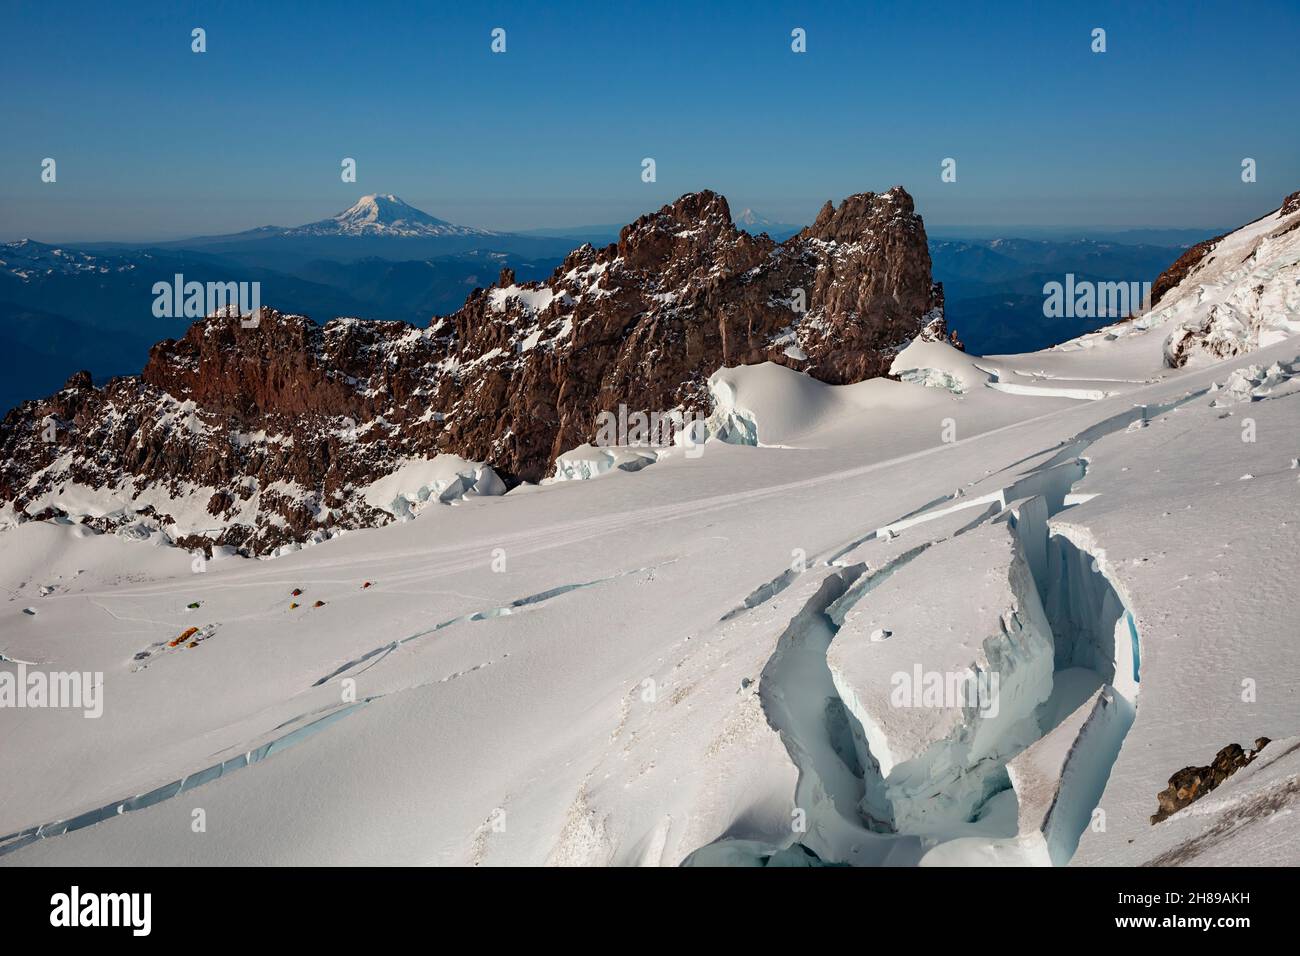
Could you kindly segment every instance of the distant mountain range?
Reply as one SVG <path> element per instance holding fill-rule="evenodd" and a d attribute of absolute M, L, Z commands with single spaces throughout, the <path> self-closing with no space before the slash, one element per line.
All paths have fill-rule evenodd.
<path fill-rule="evenodd" d="M 574 246 L 569 236 L 497 232 L 445 222 L 407 203 L 391 193 L 362 196 L 354 205 L 332 217 L 297 226 L 268 225 L 230 234 L 200 236 L 152 244 L 98 243 L 78 244 L 87 251 L 109 253 L 140 249 L 202 251 L 247 266 L 293 272 L 316 259 L 350 262 L 367 258 L 395 260 L 421 260 L 486 249 L 531 258 L 547 257 L 561 259 Z"/>
<path fill-rule="evenodd" d="M 342 528 L 370 527 L 393 519 L 364 489 L 397 473 L 406 461 L 446 454 L 489 465 L 494 477 L 476 476 L 497 493 L 520 481 L 538 482 L 553 472 L 558 454 L 593 440 L 600 413 L 620 406 L 708 414 L 710 375 L 720 367 L 773 362 L 834 385 L 886 375 L 902 341 L 946 341 L 940 290 L 931 282 L 923 223 L 905 189 L 826 202 L 812 226 L 782 244 L 735 228 L 726 198 L 707 190 L 690 194 L 621 228 L 617 245 L 578 247 L 540 282 L 526 282 L 508 266 L 443 316 L 414 326 L 319 315 L 319 321 L 279 310 L 279 294 L 263 290 L 260 323 L 246 328 L 236 316 L 210 314 L 150 348 L 142 373 L 96 388 L 89 374 L 73 374 L 48 400 L 23 403 L 0 424 L 0 503 L 32 515 L 46 509 L 36 498 L 75 481 L 97 488 L 185 486 L 186 511 L 167 503 L 146 514 L 131 506 L 96 526 L 103 530 L 149 525 L 187 547 L 229 546 L 260 555 Z M 366 295 L 383 296 L 396 264 L 367 260 L 375 271 L 364 279 Z M 261 436 L 235 449 L 230 430 Z M 54 422 L 56 436 L 46 441 L 43 422 Z"/>
<path fill-rule="evenodd" d="M 684 418 L 715 413 L 711 427 L 742 442 L 756 441 L 757 418 L 737 405 L 720 416 L 714 372 L 749 365 L 783 366 L 804 387 L 856 383 L 894 373 L 904 346 L 951 361 L 960 336 L 983 344 L 1058 343 L 1078 333 L 1079 323 L 1044 316 L 1042 284 L 1065 276 L 1149 282 L 1193 297 L 1200 278 L 1235 298 L 1158 341 L 1170 369 L 1207 356 L 1223 357 L 1295 330 L 1274 305 L 1293 282 L 1289 247 L 1271 244 L 1300 226 L 1300 193 L 1225 247 L 1211 238 L 1178 257 L 1169 249 L 1102 242 L 1002 239 L 929 241 L 910 194 L 897 187 L 826 203 L 812 224 L 784 243 L 737 228 L 726 199 L 709 190 L 689 194 L 621 228 L 618 243 L 598 249 L 583 244 L 533 282 L 516 274 L 504 252 L 466 253 L 451 260 L 320 262 L 296 276 L 247 270 L 233 277 L 281 284 L 263 290 L 260 322 L 247 328 L 234 314 L 130 324 L 150 303 L 144 282 L 182 270 L 187 279 L 231 278 L 228 262 L 193 251 L 168 256 L 150 251 L 130 260 L 20 242 L 0 274 L 6 296 L 35 288 L 48 306 L 16 315 L 8 328 L 46 333 L 13 352 L 34 363 L 48 357 L 67 378 L 46 397 L 23 402 L 0 423 L 0 504 L 27 518 L 86 518 L 93 528 L 139 537 L 161 532 L 184 548 L 231 547 L 248 554 L 272 554 L 345 528 L 370 528 L 411 511 L 381 488 L 411 463 L 448 454 L 458 463 L 453 494 L 497 492 L 563 472 L 563 454 L 598 441 L 601 417 L 618 409 L 676 409 Z M 118 331 L 163 330 L 139 372 L 98 386 L 73 363 L 90 341 L 69 314 L 111 342 Z M 424 295 L 463 300 L 436 318 L 411 323 L 366 321 Z M 133 505 L 106 510 L 64 491 L 69 486 L 133 490 Z M 1004 393 L 1082 398 L 1077 387 L 999 381 Z M 363 210 L 360 223 L 338 222 L 338 240 L 364 242 L 377 221 Z M 1171 324 L 1182 316 L 1166 308 L 1099 334 L 1112 340 L 1150 320 Z M 924 383 L 964 395 L 964 380 L 923 365 Z M 323 307 L 312 318 L 280 309 L 281 300 L 316 296 Z M 1265 257 L 1246 278 L 1237 270 L 1247 245 Z M 79 313 L 66 308 L 73 295 L 98 295 Z M 1079 320 L 1088 332 L 1116 317 Z"/>
<path fill-rule="evenodd" d="M 477 229 L 439 219 L 390 194 L 372 194 L 334 216 L 298 226 L 264 226 L 242 232 L 148 245 L 117 243 L 59 245 L 23 240 L 0 245 L 0 346 L 15 360 L 0 386 L 0 410 L 59 387 L 71 368 L 89 368 L 97 381 L 140 369 L 154 341 L 185 332 L 180 320 L 158 320 L 151 312 L 153 283 L 181 274 L 190 282 L 260 281 L 262 302 L 323 321 L 340 315 L 424 325 L 431 316 L 456 312 L 475 288 L 491 286 L 504 267 L 524 281 L 545 279 L 571 250 L 587 243 L 600 248 L 618 239 L 621 225 L 602 225 L 513 233 Z M 948 319 L 973 352 L 984 354 L 1038 349 L 1092 329 L 1095 321 L 1044 318 L 1042 286 L 1067 272 L 1096 281 L 1150 281 L 1183 253 L 1185 245 L 1134 244 L 1125 237 L 1113 241 L 1026 239 L 930 239 L 934 278 L 945 285 Z M 782 242 L 801 230 L 748 208 L 733 217 L 736 228 Z"/>
<path fill-rule="evenodd" d="M 58 387 L 73 368 L 89 368 L 97 381 L 139 370 L 156 340 L 185 332 L 182 320 L 159 320 L 152 315 L 153 284 L 181 274 L 187 282 L 260 282 L 262 300 L 288 310 L 325 319 L 344 315 L 425 325 L 431 316 L 455 311 L 474 288 L 489 286 L 507 266 L 525 280 L 546 278 L 575 244 L 568 238 L 514 235 L 452 224 L 421 211 L 389 193 L 365 196 L 337 216 L 295 227 L 266 226 L 229 235 L 207 236 L 156 244 L 94 243 L 74 247 L 24 240 L 0 244 L 0 348 L 16 360 L 0 383 L 0 410 Z"/>
<path fill-rule="evenodd" d="M 948 321 L 973 353 L 984 355 L 1036 351 L 1088 332 L 1106 323 L 1104 319 L 1046 317 L 1043 308 L 1045 283 L 1062 281 L 1068 272 L 1078 279 L 1096 282 L 1151 282 L 1179 258 L 1186 246 L 1138 244 L 1090 239 L 1051 240 L 1014 238 L 978 239 L 932 239 L 929 244 L 934 277 L 944 283 Z"/>

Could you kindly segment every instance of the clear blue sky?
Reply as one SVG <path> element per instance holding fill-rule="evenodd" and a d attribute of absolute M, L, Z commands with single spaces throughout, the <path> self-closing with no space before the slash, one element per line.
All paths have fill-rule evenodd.
<path fill-rule="evenodd" d="M 777 221 L 806 220 L 825 199 L 902 183 L 914 194 L 932 232 L 943 225 L 1230 226 L 1254 217 L 1300 186 L 1300 3 L 1094 3 L 1086 13 L 1055 2 L 961 3 L 463 3 L 30 3 L 1 0 L 4 93 L 0 100 L 0 239 L 142 239 L 224 232 L 270 223 L 292 225 L 333 214 L 367 192 L 392 192 L 442 218 L 497 229 L 623 222 L 685 192 L 709 186 Z M 358 183 L 341 183 L 338 163 L 346 156 L 358 159 Z M 58 161 L 58 183 L 40 183 L 40 161 L 49 155 Z M 940 183 L 940 160 L 957 158 L 958 182 Z M 1258 160 L 1258 183 L 1240 182 L 1242 157 Z M 490 30 L 507 29 L 507 53 L 490 53 Z M 808 53 L 791 53 L 790 30 L 806 28 Z M 208 52 L 191 53 L 190 30 L 206 28 Z M 1090 52 L 1092 28 L 1107 29 L 1107 53 Z M 656 159 L 658 182 L 642 183 L 639 162 Z"/>

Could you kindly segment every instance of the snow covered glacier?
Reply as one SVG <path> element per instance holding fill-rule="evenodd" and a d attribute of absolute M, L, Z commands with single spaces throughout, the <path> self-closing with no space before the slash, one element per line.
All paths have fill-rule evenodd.
<path fill-rule="evenodd" d="M 1228 237 L 1147 315 L 1039 354 L 977 357 L 919 339 L 898 355 L 894 379 L 831 387 L 774 364 L 718 370 L 706 443 L 638 452 L 574 449 L 553 482 L 509 491 L 472 463 L 443 472 L 424 462 L 373 495 L 412 520 L 350 534 L 267 562 L 229 557 L 196 569 L 184 552 L 54 523 L 30 522 L 4 531 L 0 575 L 10 599 L 0 622 L 0 664 L 101 674 L 104 715 L 38 708 L 0 711 L 0 865 L 124 863 L 715 865 L 1293 864 L 1300 861 L 1300 648 L 1294 640 L 1300 519 L 1299 209 L 1284 209 Z M 1273 738 L 1255 761 L 1186 809 L 1152 825 L 1157 796 L 1174 772 L 1261 737 Z M 455 488 L 456 507 L 420 508 Z"/>

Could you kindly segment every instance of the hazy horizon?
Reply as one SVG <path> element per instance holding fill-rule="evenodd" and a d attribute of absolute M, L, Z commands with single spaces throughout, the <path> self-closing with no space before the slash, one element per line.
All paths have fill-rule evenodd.
<path fill-rule="evenodd" d="M 127 231 L 116 226 L 117 217 L 104 214 L 101 226 L 78 230 L 73 226 L 60 228 L 61 217 L 53 216 L 53 225 L 18 232 L 0 220 L 0 243 L 26 239 L 47 243 L 115 243 L 134 244 L 165 243 L 208 236 L 233 234 L 266 226 L 297 226 L 332 217 L 353 204 L 338 205 L 338 200 L 325 200 L 222 200 L 220 214 L 187 216 L 182 222 L 196 222 L 192 228 L 181 226 L 153 231 Z M 678 197 L 674 196 L 639 209 L 620 200 L 594 201 L 557 208 L 553 220 L 540 216 L 533 202 L 500 200 L 474 205 L 461 199 L 415 198 L 396 194 L 411 205 L 447 222 L 505 233 L 552 232 L 616 229 Z M 929 215 L 921 198 L 913 196 L 931 238 L 1062 238 L 1150 231 L 1216 233 L 1238 227 L 1278 207 L 1284 195 L 1265 199 L 1261 196 L 1259 204 L 1242 207 L 1237 219 L 1173 224 L 1159 221 L 1113 221 L 1063 222 L 940 220 Z M 844 195 L 799 203 L 740 203 L 727 196 L 734 217 L 747 208 L 779 226 L 802 226 L 810 223 L 826 200 L 839 205 Z M 50 218 L 50 204 L 32 200 L 4 204 L 11 213 L 30 203 L 34 213 Z M 581 217 L 574 209 L 609 210 L 605 218 Z M 160 205 L 173 205 L 179 201 L 155 200 Z M 888 187 L 881 185 L 870 191 L 881 192 Z M 108 204 L 91 202 L 92 208 Z M 217 223 L 206 229 L 203 222 Z M 190 203 L 202 209 L 205 203 Z"/>
<path fill-rule="evenodd" d="M 392 192 L 441 219 L 498 231 L 624 223 L 686 193 L 709 187 L 777 222 L 807 222 L 824 201 L 901 184 L 912 192 L 931 232 L 964 227 L 1087 230 L 1232 228 L 1271 209 L 1300 186 L 1300 146 L 1291 45 L 1300 23 L 1295 5 L 1209 6 L 1103 4 L 1083 14 L 1026 3 L 1011 5 L 992 30 L 980 9 L 831 3 L 808 12 L 723 3 L 704 9 L 652 8 L 635 15 L 563 2 L 543 8 L 506 3 L 485 12 L 370 4 L 360 30 L 354 6 L 334 1 L 303 11 L 232 2 L 214 10 L 188 10 L 150 2 L 116 10 L 75 2 L 58 31 L 41 3 L 11 3 L 0 44 L 12 78 L 0 115 L 0 238 L 64 242 L 161 241 L 314 221 L 344 210 L 363 194 Z M 956 181 L 940 182 L 941 162 L 956 159 Z M 42 182 L 41 163 L 57 160 L 57 182 Z M 358 163 L 355 183 L 339 176 L 345 157 Z M 806 53 L 792 51 L 791 31 L 805 30 Z M 495 28 L 506 30 L 505 53 L 490 50 Z M 1245 157 L 1257 163 L 1256 182 L 1241 181 Z M 205 52 L 192 52 L 191 30 L 205 30 Z M 642 160 L 655 159 L 656 181 L 642 181 Z M 1106 51 L 1093 53 L 1091 33 L 1106 30 Z"/>

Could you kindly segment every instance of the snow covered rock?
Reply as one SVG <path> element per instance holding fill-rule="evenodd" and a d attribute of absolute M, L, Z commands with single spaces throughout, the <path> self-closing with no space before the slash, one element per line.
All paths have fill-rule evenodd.
<path fill-rule="evenodd" d="M 1054 347 L 1050 352 L 1075 352 L 1120 341 L 1126 345 L 1119 351 L 1104 351 L 1111 365 L 1134 358 L 1145 363 L 1148 351 L 1143 344 L 1148 339 L 1166 368 L 1199 367 L 1274 345 L 1300 332 L 1300 193 L 1293 193 L 1277 210 L 1233 231 L 1193 246 L 1152 283 L 1152 306 L 1143 313 Z"/>
<path fill-rule="evenodd" d="M 1153 284 L 1161 306 L 1139 320 L 1146 326 L 1168 323 L 1177 325 L 1164 344 L 1165 361 L 1170 367 L 1203 364 L 1263 348 L 1300 332 L 1300 205 L 1294 193 L 1274 212 L 1235 231 L 1194 247 Z"/>
<path fill-rule="evenodd" d="M 181 338 L 155 344 L 142 374 L 95 386 L 87 375 L 74 377 L 60 393 L 13 409 L 0 427 L 0 506 L 12 522 L 43 516 L 67 486 L 118 490 L 128 499 L 119 526 L 151 503 L 153 527 L 192 549 L 229 545 L 256 556 L 339 529 L 370 527 L 390 520 L 394 498 L 378 509 L 360 492 L 410 461 L 446 455 L 488 464 L 506 484 L 535 483 L 553 473 L 559 453 L 595 441 L 600 416 L 621 408 L 647 415 L 681 409 L 687 419 L 709 413 L 709 376 L 721 367 L 762 363 L 794 365 L 809 382 L 849 383 L 885 374 L 901 342 L 942 331 L 942 291 L 932 283 L 924 226 L 905 190 L 849 196 L 838 208 L 828 202 L 811 226 L 781 243 L 736 229 L 725 198 L 711 191 L 692 192 L 624 227 L 615 245 L 576 248 L 546 282 L 518 283 L 507 268 L 493 287 L 472 291 L 462 308 L 423 327 L 340 317 L 325 324 L 266 308 L 250 328 L 235 315 L 214 315 L 193 324 Z M 440 235 L 458 230 L 388 195 L 372 195 L 338 216 L 284 234 L 385 236 Z M 729 440 L 754 443 L 756 431 L 740 403 L 717 428 Z M 576 472 L 601 470 L 597 458 Z"/>

